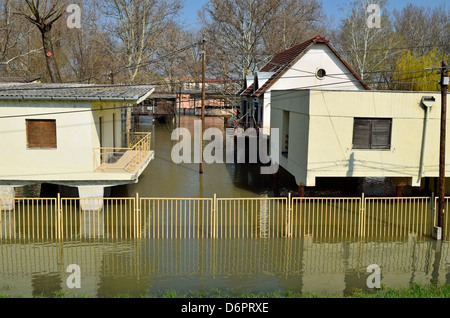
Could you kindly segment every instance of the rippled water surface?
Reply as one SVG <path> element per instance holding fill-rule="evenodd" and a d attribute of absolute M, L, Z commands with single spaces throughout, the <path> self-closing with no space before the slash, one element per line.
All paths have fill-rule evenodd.
<path fill-rule="evenodd" d="M 39 243 L 13 242 L 0 244 L 0 292 L 13 296 L 49 295 L 62 289 L 69 295 L 88 295 L 92 297 L 111 297 L 121 294 L 136 296 L 154 294 L 169 290 L 181 292 L 198 291 L 207 291 L 214 289 L 269 292 L 288 290 L 300 292 L 333 293 L 344 296 L 357 288 L 367 292 L 367 267 L 372 264 L 378 264 L 382 271 L 382 284 L 387 287 L 402 288 L 414 283 L 425 284 L 450 284 L 450 266 L 449 243 L 411 237 L 405 240 L 383 241 L 324 241 L 306 237 L 302 239 L 272 239 L 168 240 L 127 240 Z M 65 271 L 71 263 L 81 266 L 81 289 L 68 289 L 66 282 L 70 274 Z"/>

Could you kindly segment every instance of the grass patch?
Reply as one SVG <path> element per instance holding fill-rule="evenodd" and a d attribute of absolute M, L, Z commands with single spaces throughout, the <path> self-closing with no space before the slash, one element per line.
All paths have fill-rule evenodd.
<path fill-rule="evenodd" d="M 207 291 L 193 291 L 182 293 L 174 290 L 153 294 L 136 297 L 129 294 L 119 294 L 113 298 L 121 299 L 144 298 L 148 299 L 152 298 L 173 299 L 261 299 L 296 299 L 319 298 L 351 298 L 355 299 L 364 298 L 368 299 L 373 298 L 418 298 L 450 298 L 450 285 L 436 286 L 431 285 L 425 286 L 414 284 L 407 288 L 401 289 L 395 289 L 383 287 L 379 290 L 368 292 L 364 292 L 358 289 L 354 290 L 346 296 L 331 293 L 327 294 L 320 294 L 308 292 L 301 293 L 292 291 L 275 291 L 266 293 L 262 292 L 252 292 L 235 290 L 233 291 L 214 289 Z M 34 296 L 30 298 L 96 298 L 85 294 L 81 295 L 69 295 L 63 291 L 59 291 L 47 296 L 43 295 Z M 1 292 L 0 298 L 28 298 L 30 297 L 10 297 L 6 292 Z"/>

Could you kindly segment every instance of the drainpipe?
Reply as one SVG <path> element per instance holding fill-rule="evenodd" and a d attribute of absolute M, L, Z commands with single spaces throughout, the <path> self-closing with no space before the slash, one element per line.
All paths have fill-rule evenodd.
<path fill-rule="evenodd" d="M 422 100 L 422 105 L 425 107 L 426 111 L 426 115 L 424 129 L 423 141 L 422 146 L 421 159 L 421 163 L 419 175 L 419 182 L 420 182 L 424 175 L 425 171 L 425 158 L 427 141 L 427 137 L 429 118 L 430 111 L 431 107 L 435 104 L 435 98 L 433 97 L 423 97 Z"/>

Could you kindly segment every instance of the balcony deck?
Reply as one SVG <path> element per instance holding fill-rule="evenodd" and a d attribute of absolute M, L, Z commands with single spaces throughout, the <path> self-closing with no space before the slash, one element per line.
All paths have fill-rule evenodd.
<path fill-rule="evenodd" d="M 145 163 L 146 163 L 154 157 L 154 151 L 146 151 L 139 154 L 142 157 L 138 165 L 135 164 L 135 158 L 138 157 L 138 151 L 133 150 L 129 150 L 124 153 L 117 161 L 109 163 L 104 163 L 97 167 L 95 171 L 97 173 L 134 173 L 142 168 Z"/>
<path fill-rule="evenodd" d="M 95 164 L 94 171 L 96 173 L 114 173 L 135 174 L 143 170 L 154 157 L 154 151 L 150 150 L 151 142 L 151 133 L 134 133 L 126 135 L 126 143 L 130 146 L 127 148 L 98 148 L 94 149 L 94 160 Z"/>

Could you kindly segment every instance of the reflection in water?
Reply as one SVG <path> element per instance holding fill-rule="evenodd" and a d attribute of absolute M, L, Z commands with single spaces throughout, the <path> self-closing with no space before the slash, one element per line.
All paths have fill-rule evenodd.
<path fill-rule="evenodd" d="M 0 288 L 8 286 L 7 293 L 11 295 L 29 295 L 48 294 L 62 289 L 69 294 L 87 294 L 93 297 L 108 297 L 126 293 L 134 296 L 157 293 L 166 290 L 186 292 L 192 290 L 207 291 L 213 288 L 254 291 L 290 290 L 300 292 L 320 292 L 347 294 L 356 289 L 368 291 L 366 283 L 369 274 L 366 270 L 370 264 L 380 265 L 382 272 L 382 284 L 389 288 L 402 288 L 414 283 L 442 285 L 450 282 L 450 266 L 449 243 L 411 237 L 405 240 L 385 241 L 325 241 L 306 237 L 302 239 L 241 239 L 203 240 L 199 239 L 177 240 L 114 240 L 31 244 L 20 242 L 13 244 L 1 243 L 0 248 L 1 261 Z M 65 283 L 68 277 L 65 269 L 72 264 L 80 265 L 82 273 L 82 289 L 69 291 Z"/>

